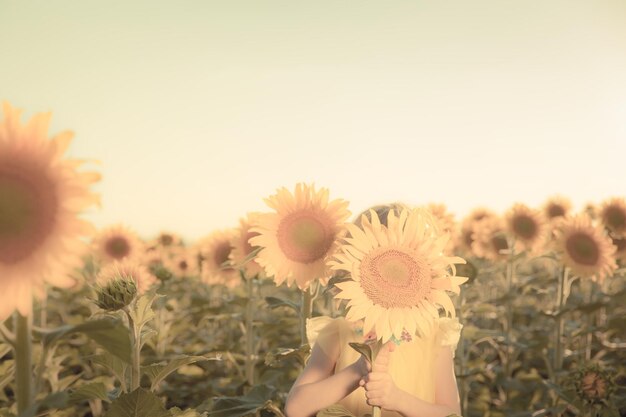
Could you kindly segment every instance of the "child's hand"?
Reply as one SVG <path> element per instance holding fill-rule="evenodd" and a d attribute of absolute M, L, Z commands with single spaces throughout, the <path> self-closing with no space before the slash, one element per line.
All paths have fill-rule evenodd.
<path fill-rule="evenodd" d="M 388 371 L 389 361 L 391 352 L 396 348 L 393 342 L 387 342 L 379 352 L 374 362 L 372 371 L 364 378 L 360 381 L 360 385 L 365 388 L 367 401 L 368 405 L 373 406 L 378 406 L 384 409 L 393 410 L 397 402 L 399 390 L 393 381 Z"/>

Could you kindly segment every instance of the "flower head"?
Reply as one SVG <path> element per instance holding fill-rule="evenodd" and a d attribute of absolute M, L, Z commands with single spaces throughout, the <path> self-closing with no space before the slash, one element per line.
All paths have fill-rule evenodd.
<path fill-rule="evenodd" d="M 0 123 L 0 289 L 0 322 L 16 309 L 25 316 L 32 312 L 32 296 L 45 297 L 45 283 L 61 287 L 70 287 L 75 282 L 66 274 L 70 269 L 81 265 L 80 255 L 84 252 L 82 238 L 93 233 L 93 225 L 79 218 L 81 212 L 99 202 L 98 196 L 90 190 L 90 186 L 101 178 L 96 172 L 82 172 L 78 169 L 84 161 L 62 158 L 74 135 L 66 130 L 49 140 L 47 132 L 50 118 L 49 113 L 35 115 L 25 126 L 20 123 L 20 111 L 5 103 L 3 107 L 4 118 Z"/>
<path fill-rule="evenodd" d="M 592 363 L 581 367 L 573 372 L 569 379 L 573 384 L 579 398 L 585 402 L 591 404 L 600 404 L 609 399 L 615 388 L 612 371 L 603 367 L 596 363 Z"/>
<path fill-rule="evenodd" d="M 570 212 L 572 205 L 569 199 L 560 195 L 556 195 L 551 197 L 544 203 L 543 208 L 544 217 L 550 221 L 560 218 L 564 218 L 568 216 Z"/>
<path fill-rule="evenodd" d="M 134 282 L 139 295 L 143 294 L 157 282 L 156 278 L 142 265 L 135 261 L 129 260 L 125 260 L 120 262 L 116 261 L 105 266 L 98 274 L 96 280 L 97 285 L 101 287 L 106 287 L 108 283 L 118 280 L 130 280 Z"/>
<path fill-rule="evenodd" d="M 602 222 L 612 236 L 619 237 L 626 237 L 626 201 L 622 198 L 613 198 L 606 201 L 601 205 L 600 216 Z"/>
<path fill-rule="evenodd" d="M 202 281 L 209 285 L 220 284 L 233 288 L 239 285 L 240 281 L 239 271 L 233 267 L 229 259 L 232 248 L 232 240 L 235 235 L 235 230 L 228 229 L 214 232 L 198 243 L 198 252 L 201 258 L 201 277 Z"/>
<path fill-rule="evenodd" d="M 578 215 L 564 222 L 561 226 L 556 244 L 557 250 L 561 253 L 564 264 L 570 268 L 574 274 L 583 277 L 590 277 L 602 281 L 606 276 L 610 276 L 617 267 L 614 256 L 616 249 L 609 237 L 604 234 L 601 228 L 593 226 L 589 217 L 585 215 Z"/>
<path fill-rule="evenodd" d="M 506 226 L 508 231 L 515 239 L 516 245 L 534 254 L 537 254 L 545 242 L 548 235 L 549 230 L 546 223 L 539 212 L 531 209 L 523 204 L 515 204 L 508 212 L 506 216 Z"/>
<path fill-rule="evenodd" d="M 472 243 L 472 250 L 477 256 L 494 261 L 502 260 L 506 257 L 510 249 L 509 242 L 504 221 L 498 217 L 495 217 L 484 220 L 475 226 L 474 239 Z"/>
<path fill-rule="evenodd" d="M 349 300 L 347 319 L 353 322 L 364 318 L 364 332 L 374 331 L 383 342 L 394 338 L 401 340 L 405 329 L 409 334 L 427 335 L 433 330 L 434 320 L 439 317 L 438 306 L 448 314 L 455 316 L 454 307 L 446 291 L 459 292 L 459 286 L 468 278 L 454 276 L 454 263 L 464 263 L 462 258 L 445 256 L 442 252 L 450 236 L 437 234 L 429 213 L 419 209 L 388 212 L 387 227 L 381 224 L 377 214 L 373 210 L 370 214 L 371 222 L 365 215 L 361 217 L 361 227 L 351 224 L 347 225 L 349 235 L 330 264 L 335 269 L 350 272 L 351 280 L 335 284 L 341 291 L 336 298 Z"/>
<path fill-rule="evenodd" d="M 330 201 L 328 190 L 323 188 L 316 192 L 315 187 L 299 183 L 296 187 L 294 195 L 283 187 L 265 201 L 276 213 L 259 214 L 257 225 L 250 230 L 260 234 L 249 240 L 250 245 L 262 247 L 255 260 L 265 269 L 267 276 L 273 276 L 277 286 L 286 281 L 288 286 L 295 282 L 303 291 L 316 279 L 327 280 L 332 274 L 326 263 L 337 247 L 337 238 L 344 229 L 345 222 L 351 213 L 347 210 L 348 202 L 338 199 Z"/>
<path fill-rule="evenodd" d="M 262 273 L 263 270 L 254 258 L 249 259 L 256 248 L 252 246 L 249 242 L 250 239 L 260 234 L 250 230 L 255 224 L 255 220 L 258 215 L 257 213 L 248 213 L 246 218 L 240 220 L 240 225 L 232 241 L 232 250 L 230 253 L 229 257 L 233 265 L 240 269 L 243 269 L 245 273 L 245 277 L 250 278 L 257 276 Z"/>
<path fill-rule="evenodd" d="M 144 245 L 137 235 L 128 228 L 122 225 L 115 225 L 101 230 L 94 239 L 93 244 L 97 257 L 106 263 L 117 261 L 121 261 L 125 259 L 136 259 L 144 254 Z"/>

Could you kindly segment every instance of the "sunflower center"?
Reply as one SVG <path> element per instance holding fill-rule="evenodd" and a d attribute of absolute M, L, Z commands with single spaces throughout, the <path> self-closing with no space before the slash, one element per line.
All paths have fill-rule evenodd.
<path fill-rule="evenodd" d="M 260 234 L 256 232 L 252 232 L 248 231 L 246 234 L 245 238 L 244 249 L 244 255 L 248 255 L 256 248 L 251 245 L 250 246 L 249 240 L 254 237 L 259 236 Z"/>
<path fill-rule="evenodd" d="M 575 233 L 568 238 L 566 242 L 566 250 L 574 262 L 585 265 L 596 265 L 600 257 L 600 252 L 596 241 L 588 235 L 584 233 Z"/>
<path fill-rule="evenodd" d="M 385 308 L 414 306 L 428 296 L 432 279 L 430 266 L 420 257 L 414 253 L 407 252 L 399 248 L 380 248 L 365 255 L 361 262 L 360 269 L 360 284 L 364 292 L 372 302 Z"/>
<path fill-rule="evenodd" d="M 0 260 L 4 263 L 16 263 L 27 257 L 42 244 L 54 228 L 58 209 L 55 188 L 46 175 L 39 170 L 26 168 L 10 162 L 0 161 Z"/>
<path fill-rule="evenodd" d="M 608 207 L 605 211 L 604 215 L 605 219 L 605 222 L 610 229 L 615 230 L 620 230 L 626 228 L 626 213 L 618 207 Z"/>
<path fill-rule="evenodd" d="M 465 230 L 463 233 L 463 240 L 466 245 L 468 248 L 471 247 L 471 246 L 473 242 L 473 237 L 472 239 L 473 231 L 471 230 Z"/>
<path fill-rule="evenodd" d="M 552 204 L 548 206 L 547 212 L 548 216 L 550 219 L 558 217 L 563 217 L 565 214 L 565 209 L 560 205 L 556 204 Z"/>
<path fill-rule="evenodd" d="M 180 269 L 184 271 L 188 269 L 188 264 L 187 262 L 183 260 L 184 261 L 180 261 L 178 265 Z"/>
<path fill-rule="evenodd" d="M 329 229 L 328 225 L 329 221 L 313 211 L 305 211 L 291 214 L 283 219 L 280 224 L 277 231 L 278 243 L 287 258 L 293 261 L 301 263 L 311 263 L 323 258 L 327 253 L 333 243 L 334 235 Z"/>
<path fill-rule="evenodd" d="M 173 241 L 174 241 L 173 237 L 169 234 L 162 234 L 160 237 L 160 243 L 164 246 L 168 246 L 172 245 Z"/>
<path fill-rule="evenodd" d="M 495 234 L 491 239 L 491 243 L 494 250 L 497 254 L 500 254 L 500 251 L 508 249 L 508 243 L 505 236 L 504 236 L 500 234 Z"/>
<path fill-rule="evenodd" d="M 131 248 L 129 242 L 124 237 L 120 236 L 115 236 L 109 239 L 108 239 L 105 245 L 105 250 L 108 255 L 115 259 L 119 260 L 129 255 Z"/>
<path fill-rule="evenodd" d="M 512 222 L 512 226 L 514 233 L 522 239 L 527 240 L 533 239 L 536 236 L 538 227 L 537 228 L 537 224 L 532 217 L 525 215 L 516 215 Z"/>
<path fill-rule="evenodd" d="M 223 264 L 228 261 L 230 253 L 232 248 L 229 242 L 223 242 L 215 248 L 214 255 L 214 261 L 217 266 L 221 266 Z"/>

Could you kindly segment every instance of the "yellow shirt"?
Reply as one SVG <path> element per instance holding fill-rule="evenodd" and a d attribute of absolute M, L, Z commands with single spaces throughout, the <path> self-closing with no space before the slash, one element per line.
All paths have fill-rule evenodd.
<path fill-rule="evenodd" d="M 422 338 L 414 336 L 411 341 L 402 341 L 390 355 L 389 370 L 393 380 L 397 387 L 425 401 L 435 403 L 435 360 L 441 346 L 450 346 L 454 352 L 459 339 L 462 326 L 457 319 L 445 318 L 440 318 L 434 331 L 428 337 Z M 310 320 L 307 324 L 307 331 L 310 344 L 317 343 L 324 352 L 331 352 L 333 345 L 338 343 L 341 347 L 335 368 L 336 373 L 358 360 L 360 354 L 350 347 L 347 343 L 354 342 L 364 342 L 364 337 L 355 324 L 347 321 L 342 317 L 334 319 L 326 317 L 317 317 Z M 349 411 L 358 417 L 371 413 L 372 407 L 366 404 L 365 389 L 360 387 L 339 402 L 343 406 Z M 399 417 L 399 413 L 383 410 L 382 417 Z M 315 330 L 320 328 L 319 333 Z"/>

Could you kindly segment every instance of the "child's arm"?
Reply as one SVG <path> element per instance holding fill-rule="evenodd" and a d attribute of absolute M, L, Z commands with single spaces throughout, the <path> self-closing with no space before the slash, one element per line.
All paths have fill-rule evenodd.
<path fill-rule="evenodd" d="M 362 357 L 346 368 L 333 375 L 334 368 L 339 354 L 338 345 L 335 353 L 331 352 L 329 357 L 319 346 L 315 345 L 305 368 L 294 384 L 289 393 L 285 406 L 285 413 L 287 417 L 308 417 L 313 416 L 320 410 L 338 402 L 353 391 L 359 386 L 359 380 L 368 374 L 369 368 L 366 360 Z"/>
<path fill-rule="evenodd" d="M 361 384 L 365 386 L 368 405 L 376 405 L 388 410 L 396 411 L 406 417 L 445 417 L 455 413 L 460 415 L 460 410 L 458 390 L 454 373 L 454 367 L 452 351 L 449 346 L 440 347 L 435 366 L 436 377 L 435 396 L 435 403 L 426 402 L 400 389 L 396 386 L 388 372 L 388 360 L 383 356 L 380 361 L 377 359 L 374 365 L 374 369 Z M 388 357 L 389 350 L 385 353 Z"/>

